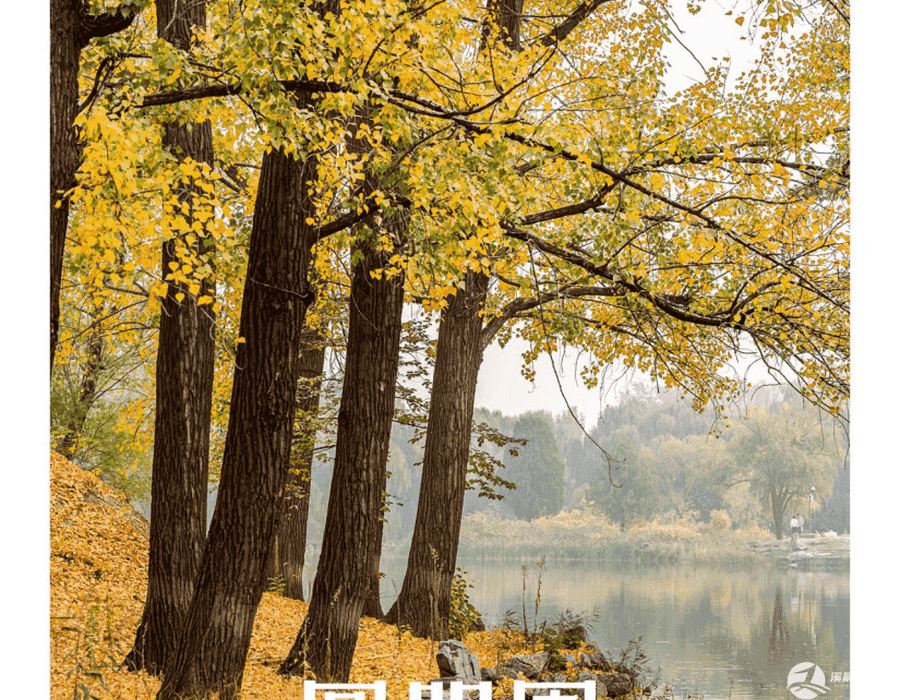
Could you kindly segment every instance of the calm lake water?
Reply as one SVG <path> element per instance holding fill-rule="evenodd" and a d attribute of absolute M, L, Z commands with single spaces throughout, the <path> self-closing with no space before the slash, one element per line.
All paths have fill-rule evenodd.
<path fill-rule="evenodd" d="M 642 647 L 649 658 L 648 669 L 659 670 L 659 682 L 673 686 L 676 697 L 702 696 L 707 700 L 794 700 L 787 688 L 788 673 L 797 664 L 810 661 L 823 669 L 829 690 L 822 699 L 849 698 L 850 620 L 849 572 L 804 572 L 774 568 L 739 569 L 700 567 L 629 567 L 583 562 L 547 563 L 543 568 L 538 619 L 554 619 L 561 611 L 595 612 L 592 637 L 597 647 L 616 659 L 630 641 L 642 637 Z M 527 563 L 525 607 L 532 628 L 537 576 L 536 562 L 460 561 L 475 586 L 469 597 L 489 626 L 501 623 L 506 610 L 522 611 L 522 563 Z M 387 611 L 402 583 L 406 561 L 399 558 L 383 559 L 383 606 Z M 846 673 L 848 681 L 832 680 L 834 674 Z"/>

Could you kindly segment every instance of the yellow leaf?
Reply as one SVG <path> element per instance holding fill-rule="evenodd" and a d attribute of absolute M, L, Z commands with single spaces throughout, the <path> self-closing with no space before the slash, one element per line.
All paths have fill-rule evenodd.
<path fill-rule="evenodd" d="M 491 136 L 489 132 L 485 132 L 475 136 L 474 143 L 476 147 L 480 147 L 489 140 Z"/>

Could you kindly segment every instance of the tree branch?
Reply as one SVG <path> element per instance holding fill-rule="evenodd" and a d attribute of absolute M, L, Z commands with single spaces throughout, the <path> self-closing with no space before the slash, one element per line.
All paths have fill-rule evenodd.
<path fill-rule="evenodd" d="M 129 27 L 137 15 L 133 13 L 125 13 L 121 10 L 113 14 L 105 13 L 98 15 L 90 15 L 87 3 L 80 3 L 79 8 L 79 23 L 77 39 L 82 49 L 86 47 L 92 39 L 108 36 L 119 32 Z"/>
<path fill-rule="evenodd" d="M 564 41 L 572 31 L 598 8 L 613 0 L 590 0 L 580 4 L 562 23 L 536 41 L 542 45 L 548 47 L 555 46 Z"/>

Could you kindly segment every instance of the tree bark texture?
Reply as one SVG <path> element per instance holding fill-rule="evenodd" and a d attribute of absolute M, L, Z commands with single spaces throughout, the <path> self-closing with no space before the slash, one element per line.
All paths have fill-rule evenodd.
<path fill-rule="evenodd" d="M 287 480 L 294 417 L 303 321 L 313 297 L 307 278 L 315 232 L 305 221 L 314 214 L 308 183 L 316 179 L 316 159 L 310 156 L 304 163 L 279 149 L 264 154 L 254 215 L 240 325 L 241 343 L 236 354 L 234 382 L 218 498 L 188 614 L 176 648 L 163 671 L 163 682 L 157 700 L 182 700 L 217 693 L 226 700 L 239 695 L 255 615 L 267 582 L 265 577 L 281 515 L 282 495 Z"/>
<path fill-rule="evenodd" d="M 171 281 L 161 307 L 156 374 L 156 408 L 151 493 L 150 549 L 147 598 L 133 648 L 124 661 L 129 670 L 141 669 L 155 675 L 161 673 L 176 644 L 189 606 L 205 540 L 209 445 L 215 354 L 215 326 L 212 304 L 197 305 L 198 296 L 215 294 L 214 283 L 203 279 L 197 297 Z M 190 48 L 192 28 L 205 26 L 205 1 L 179 7 L 173 0 L 157 0 L 157 36 L 186 51 Z M 207 121 L 189 126 L 175 123 L 164 126 L 163 144 L 180 162 L 188 158 L 211 165 L 214 159 L 211 124 Z M 161 266 L 163 279 L 170 273 L 170 262 L 180 266 L 184 261 L 175 253 L 180 246 L 201 257 L 211 248 L 201 234 L 194 247 L 182 238 L 174 238 L 162 244 Z M 198 190 L 181 182 L 177 187 L 179 201 L 189 204 Z M 180 302 L 175 298 L 178 293 L 185 295 Z"/>
<path fill-rule="evenodd" d="M 81 151 L 74 122 L 78 112 L 79 95 L 78 88 L 80 52 L 93 39 L 121 31 L 131 24 L 134 16 L 117 13 L 113 14 L 89 15 L 87 3 L 76 0 L 50 0 L 50 156 L 50 367 L 52 371 L 59 334 L 60 291 L 64 253 L 69 215 L 69 199 L 64 193 L 76 185 L 76 174 L 80 163 Z"/>
<path fill-rule="evenodd" d="M 376 522 L 372 555 L 373 574 L 368 580 L 368 590 L 365 595 L 361 615 L 379 619 L 384 615 L 381 603 L 380 578 L 380 563 L 382 547 L 384 519 L 383 517 Z M 365 139 L 359 139 L 355 137 L 360 125 L 364 123 L 371 128 L 373 126 L 371 105 L 367 105 L 358 113 L 349 130 L 347 140 L 348 150 L 365 159 L 372 147 Z M 404 214 L 389 216 L 384 231 L 402 246 L 406 241 L 408 216 Z M 366 174 L 364 190 L 367 197 L 378 188 L 393 189 L 380 180 L 378 173 L 371 169 Z M 385 454 L 384 482 L 381 490 L 386 492 L 386 465 L 389 454 Z M 373 230 L 380 230 L 380 225 L 373 216 L 370 225 Z M 383 265 L 387 256 L 379 256 L 380 261 Z M 397 359 L 399 367 L 399 345 Z"/>
<path fill-rule="evenodd" d="M 480 315 L 486 297 L 488 277 L 480 273 L 468 272 L 465 278 L 465 289 L 460 288 L 442 313 L 439 331 L 418 507 L 405 578 L 399 596 L 386 617 L 388 623 L 408 626 L 415 636 L 448 639 L 452 579 L 455 571 L 463 506 L 477 379 L 482 357 L 482 320 Z"/>
<path fill-rule="evenodd" d="M 377 548 L 381 533 L 388 454 L 398 368 L 403 302 L 403 277 L 373 279 L 370 272 L 384 266 L 389 255 L 375 251 L 367 242 L 361 246 L 364 256 L 355 267 L 351 285 L 348 341 L 343 388 L 339 413 L 335 461 L 321 553 L 313 587 L 308 616 L 279 672 L 288 675 L 300 673 L 306 664 L 320 681 L 347 682 L 358 635 L 358 623 L 378 567 Z M 394 224 L 405 233 L 406 216 Z"/>
<path fill-rule="evenodd" d="M 500 39 L 506 47 L 514 51 L 521 50 L 520 31 L 524 0 L 487 0 L 487 8 L 490 21 L 482 26 L 481 51 L 486 51 L 488 39 L 494 28 L 491 24 L 495 24 L 498 31 Z"/>
<path fill-rule="evenodd" d="M 268 579 L 279 578 L 284 582 L 284 597 L 303 601 L 303 571 L 305 559 L 313 451 L 315 439 L 315 416 L 319 405 L 321 382 L 324 367 L 325 349 L 324 339 L 315 331 L 308 329 L 303 332 L 304 339 L 299 361 L 299 373 L 297 409 L 302 425 L 294 436 L 291 454 L 291 467 L 284 495 L 283 513 L 276 541 Z"/>
<path fill-rule="evenodd" d="M 75 186 L 75 176 L 79 163 L 79 152 L 74 121 L 77 112 L 79 63 L 81 45 L 78 38 L 80 23 L 78 3 L 70 0 L 52 0 L 50 14 L 51 24 L 50 147 L 51 159 L 50 176 L 50 365 L 52 370 L 59 331 L 59 301 L 63 259 L 69 215 L 69 198 L 60 194 Z"/>
<path fill-rule="evenodd" d="M 373 572 L 368 581 L 368 590 L 364 598 L 361 616 L 379 619 L 384 618 L 384 612 L 381 603 L 381 593 L 380 582 L 381 578 L 380 561 L 382 552 L 384 519 L 382 517 L 376 525 L 372 557 L 374 562 L 372 566 Z M 386 492 L 387 478 L 387 472 L 385 471 L 384 487 L 382 491 Z"/>

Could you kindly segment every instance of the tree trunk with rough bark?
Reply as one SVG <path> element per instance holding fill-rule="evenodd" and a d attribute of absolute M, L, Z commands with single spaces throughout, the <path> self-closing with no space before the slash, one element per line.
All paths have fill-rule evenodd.
<path fill-rule="evenodd" d="M 416 636 L 444 639 L 448 638 L 452 581 L 455 571 L 467 471 L 477 378 L 483 355 L 484 333 L 494 336 L 500 324 L 496 324 L 489 330 L 484 328 L 480 314 L 485 301 L 489 279 L 483 274 L 469 271 L 464 284 L 451 299 L 441 318 L 417 514 L 405 578 L 399 596 L 385 618 L 388 623 L 408 625 Z M 512 51 L 520 50 L 520 30 L 524 0 L 487 0 L 488 21 L 482 26 L 479 51 L 488 51 L 490 36 L 498 30 L 501 42 Z"/>
<path fill-rule="evenodd" d="M 79 161 L 79 150 L 74 121 L 77 112 L 79 63 L 81 44 L 78 38 L 80 23 L 78 3 L 70 0 L 52 0 L 50 14 L 51 24 L 50 147 L 51 158 L 50 173 L 50 366 L 52 370 L 59 333 L 59 301 L 64 249 L 67 231 L 69 210 L 69 198 L 61 194 L 74 187 Z"/>
<path fill-rule="evenodd" d="M 358 635 L 358 624 L 378 567 L 376 540 L 380 537 L 386 482 L 386 470 L 398 368 L 403 302 L 403 276 L 375 279 L 369 273 L 386 265 L 389 255 L 362 244 L 363 257 L 355 267 L 351 286 L 348 342 L 334 468 L 322 546 L 308 614 L 279 673 L 287 675 L 301 673 L 306 664 L 321 681 L 347 682 Z M 405 234 L 406 216 L 400 222 L 388 222 Z"/>
<path fill-rule="evenodd" d="M 318 409 L 325 356 L 324 339 L 315 331 L 307 329 L 304 333 L 303 347 L 299 360 L 298 415 L 303 416 L 304 424 L 294 437 L 291 458 L 291 469 L 285 489 L 282 519 L 277 536 L 270 569 L 267 579 L 282 579 L 284 584 L 283 597 L 304 601 L 303 588 L 303 571 L 305 559 L 313 451 L 315 439 L 315 415 Z"/>
<path fill-rule="evenodd" d="M 212 304 L 197 305 L 199 296 L 215 296 L 214 284 L 204 279 L 197 295 L 171 281 L 161 307 L 156 374 L 156 409 L 151 491 L 150 548 L 147 598 L 133 647 L 124 662 L 130 670 L 144 670 L 155 675 L 160 674 L 176 645 L 191 599 L 205 540 L 209 445 L 215 354 L 215 327 Z M 206 8 L 204 0 L 178 9 L 176 0 L 156 0 L 158 36 L 183 50 L 190 50 L 192 29 L 206 27 Z M 189 126 L 175 123 L 164 126 L 163 144 L 180 162 L 188 158 L 213 165 L 212 125 L 207 121 Z M 174 238 L 162 244 L 161 267 L 164 279 L 173 263 L 180 267 L 183 261 L 175 252 L 181 246 L 202 257 L 211 248 L 201 234 L 193 246 L 182 238 Z M 197 189 L 186 183 L 177 184 L 178 199 L 190 208 Z M 188 225 L 193 223 L 189 212 L 186 216 Z M 184 295 L 179 303 L 175 294 Z"/>
<path fill-rule="evenodd" d="M 405 578 L 398 598 L 384 619 L 388 623 L 408 626 L 415 636 L 445 639 L 449 638 L 449 619 L 452 580 L 455 570 L 464 497 L 477 378 L 482 358 L 482 320 L 480 314 L 486 297 L 488 278 L 484 274 L 469 272 L 465 279 L 465 289 L 459 289 L 441 315 L 417 514 Z"/>
<path fill-rule="evenodd" d="M 381 603 L 381 592 L 380 583 L 381 579 L 380 562 L 382 552 L 383 530 L 384 521 L 382 518 L 376 525 L 376 532 L 374 536 L 373 567 L 374 573 L 369 579 L 367 592 L 365 597 L 361 614 L 362 616 L 380 619 L 385 615 Z M 384 488 L 386 492 L 387 477 L 385 473 Z"/>
<path fill-rule="evenodd" d="M 233 389 L 218 498 L 191 603 L 178 643 L 165 668 L 158 700 L 185 700 L 218 692 L 224 700 L 239 695 L 255 615 L 267 582 L 265 577 L 281 515 L 282 497 L 288 475 L 304 317 L 314 295 L 307 282 L 315 231 L 305 221 L 316 212 L 308 189 L 316 177 L 316 157 L 308 157 L 305 163 L 278 149 L 264 155 L 254 214 L 239 334 L 245 339 L 237 351 Z"/>

